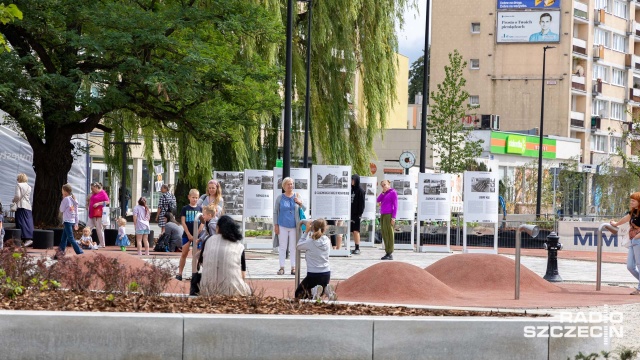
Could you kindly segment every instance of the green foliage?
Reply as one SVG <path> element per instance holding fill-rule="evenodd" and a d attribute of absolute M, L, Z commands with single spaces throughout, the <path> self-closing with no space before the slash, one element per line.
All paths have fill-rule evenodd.
<path fill-rule="evenodd" d="M 428 119 L 429 139 L 433 152 L 438 158 L 436 165 L 444 173 L 459 173 L 465 170 L 468 162 L 480 156 L 482 141 L 470 138 L 472 128 L 465 128 L 461 120 L 464 116 L 470 114 L 472 109 L 467 102 L 469 95 L 464 88 L 466 81 L 463 76 L 463 71 L 466 65 L 458 51 L 449 54 L 449 65 L 444 67 L 445 75 L 443 82 L 437 85 L 437 90 L 431 93 L 430 100 L 431 114 Z"/>
<path fill-rule="evenodd" d="M 4 269 L 0 269 L 0 294 L 6 297 L 13 298 L 22 294 L 24 290 L 24 286 L 22 286 L 20 282 L 8 276 L 7 275 Z"/>
<path fill-rule="evenodd" d="M 178 0 L 157 1 L 19 0 L 15 5 L 28 11 L 22 21 L 1 25 L 0 30 L 14 51 L 0 54 L 0 108 L 9 114 L 9 119 L 21 130 L 33 149 L 36 178 L 34 196 L 47 203 L 59 203 L 61 195 L 56 190 L 64 183 L 73 160 L 69 146 L 70 139 L 99 127 L 112 133 L 104 135 L 105 157 L 112 171 L 119 172 L 120 149 L 109 145 L 110 141 L 145 139 L 144 157 L 150 161 L 155 145 L 164 157 L 176 158 L 181 134 L 186 132 L 201 149 L 219 140 L 232 139 L 234 143 L 220 157 L 234 151 L 247 159 L 253 159 L 253 153 L 239 146 L 245 139 L 243 129 L 250 129 L 256 139 L 261 124 L 280 112 L 279 80 L 283 70 L 275 63 L 277 46 L 283 40 L 281 19 L 274 1 L 198 0 L 186 2 Z M 34 216 L 36 223 L 54 224 L 58 222 L 56 208 L 35 207 Z M 210 173 L 212 159 L 209 155 L 205 165 L 181 167 L 181 177 L 201 178 L 206 170 Z M 249 150 L 257 151 L 257 142 L 247 142 Z"/>
<path fill-rule="evenodd" d="M 404 9 L 412 2 L 408 0 L 369 0 L 355 1 L 327 0 L 312 2 L 311 91 L 311 141 L 314 163 L 318 163 L 317 157 L 321 154 L 324 164 L 341 164 L 352 165 L 355 173 L 364 175 L 369 174 L 369 159 L 372 152 L 374 135 L 386 126 L 388 112 L 395 100 L 397 60 L 396 56 L 397 46 L 396 27 L 402 24 Z M 293 67 L 295 100 L 303 104 L 305 96 L 305 75 L 307 19 L 308 13 L 305 9 L 299 12 L 294 21 L 294 46 Z M 302 129 L 304 110 L 293 112 L 293 130 Z M 303 135 L 303 131 L 292 131 L 292 144 L 300 144 L 299 137 Z M 360 90 L 356 90 L 356 71 L 362 84 Z M 280 0 L 282 12 L 286 9 L 286 1 Z M 284 47 L 281 47 L 280 61 L 284 61 Z M 291 153 L 300 154 L 302 150 L 298 146 Z M 361 104 L 360 111 L 354 111 Z M 296 105 L 300 110 L 304 106 Z M 356 92 L 359 98 L 355 99 Z"/>
<path fill-rule="evenodd" d="M 415 94 L 423 92 L 424 80 L 424 54 L 411 64 L 409 71 L 409 82 L 408 86 L 409 98 L 409 103 L 415 104 Z M 427 55 L 430 56 L 430 49 Z M 428 64 L 430 58 L 428 56 Z"/>
<path fill-rule="evenodd" d="M 0 3 L 0 23 L 4 25 L 16 19 L 22 20 L 23 16 L 22 12 L 18 8 L 15 4 L 10 4 L 6 6 L 2 3 Z M 11 51 L 10 47 L 6 43 L 6 39 L 0 33 L 0 52 L 4 51 Z"/>
<path fill-rule="evenodd" d="M 629 199 L 629 195 L 640 188 L 640 181 L 637 175 L 627 168 L 620 168 L 609 165 L 609 163 L 605 162 L 601 165 L 601 172 L 593 177 L 594 189 L 594 196 L 599 198 L 599 215 L 611 215 L 618 216 L 625 213 L 628 209 Z"/>

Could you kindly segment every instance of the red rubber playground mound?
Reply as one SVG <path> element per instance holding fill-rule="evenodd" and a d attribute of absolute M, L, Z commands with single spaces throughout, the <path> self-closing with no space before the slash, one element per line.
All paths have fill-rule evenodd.
<path fill-rule="evenodd" d="M 424 269 L 441 282 L 453 289 L 466 292 L 487 291 L 513 291 L 515 282 L 515 261 L 504 256 L 491 254 L 457 254 L 444 258 Z M 560 288 L 548 282 L 529 269 L 521 265 L 520 276 L 520 292 L 560 292 Z"/>
<path fill-rule="evenodd" d="M 400 262 L 384 262 L 372 266 L 339 283 L 337 290 L 339 298 L 351 301 L 371 301 L 375 299 L 376 302 L 413 302 L 420 303 L 424 301 L 441 301 L 458 297 L 460 294 L 446 285 L 424 270 L 414 265 Z"/>

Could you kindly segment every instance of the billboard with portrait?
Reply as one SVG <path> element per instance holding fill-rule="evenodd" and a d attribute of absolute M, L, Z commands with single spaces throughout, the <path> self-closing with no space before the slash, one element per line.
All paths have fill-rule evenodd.
<path fill-rule="evenodd" d="M 496 32 L 496 39 L 497 43 L 558 43 L 560 39 L 560 10 L 549 10 L 547 11 L 503 11 L 497 13 Z"/>
<path fill-rule="evenodd" d="M 552 9 L 561 9 L 561 0 L 497 0 L 497 10 L 514 10 L 537 9 L 541 10 Z"/>

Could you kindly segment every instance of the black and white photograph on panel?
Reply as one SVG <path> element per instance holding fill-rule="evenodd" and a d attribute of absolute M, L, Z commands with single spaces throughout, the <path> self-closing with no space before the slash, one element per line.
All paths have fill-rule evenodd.
<path fill-rule="evenodd" d="M 260 185 L 262 182 L 262 177 L 260 176 L 251 176 L 247 178 L 247 181 L 248 185 Z"/>
<path fill-rule="evenodd" d="M 269 176 L 263 175 L 261 178 L 261 189 L 266 190 L 273 190 L 273 185 L 274 187 L 273 180 L 273 176 Z"/>
<path fill-rule="evenodd" d="M 238 216 L 242 217 L 244 205 L 243 203 L 244 199 L 244 172 L 232 172 L 216 171 L 214 174 L 214 178 L 218 181 L 224 201 L 224 208 L 225 214 L 234 216 L 234 219 L 238 219 Z M 253 181 L 261 181 L 260 177 L 254 178 Z M 259 183 L 254 185 L 260 185 Z"/>
<path fill-rule="evenodd" d="M 340 179 L 337 175 L 330 173 L 326 174 L 318 174 L 316 180 L 317 178 L 317 188 L 322 189 L 333 188 L 337 189 L 342 187 L 341 184 L 341 177 Z"/>
<path fill-rule="evenodd" d="M 308 188 L 308 180 L 306 179 L 295 179 L 294 184 L 294 189 L 297 190 L 307 190 Z"/>
<path fill-rule="evenodd" d="M 472 177 L 471 182 L 471 192 L 491 193 L 495 192 L 495 180 L 488 177 Z"/>

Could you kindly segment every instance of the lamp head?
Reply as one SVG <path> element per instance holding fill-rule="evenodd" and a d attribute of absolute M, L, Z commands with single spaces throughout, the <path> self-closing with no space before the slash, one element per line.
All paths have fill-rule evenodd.
<path fill-rule="evenodd" d="M 536 225 L 522 224 L 518 229 L 518 231 L 524 231 L 528 234 L 533 238 L 535 238 L 538 236 L 539 232 L 539 227 Z"/>

